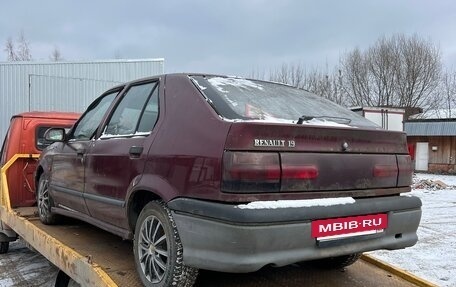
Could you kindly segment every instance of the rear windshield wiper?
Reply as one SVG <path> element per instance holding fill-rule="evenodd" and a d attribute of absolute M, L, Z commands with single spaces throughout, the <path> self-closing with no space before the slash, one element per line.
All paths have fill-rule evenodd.
<path fill-rule="evenodd" d="M 351 119 L 341 117 L 327 116 L 308 116 L 304 115 L 298 118 L 297 124 L 303 124 L 304 121 L 309 121 L 313 119 L 320 119 L 327 120 L 342 124 L 350 124 L 351 120 Z"/>

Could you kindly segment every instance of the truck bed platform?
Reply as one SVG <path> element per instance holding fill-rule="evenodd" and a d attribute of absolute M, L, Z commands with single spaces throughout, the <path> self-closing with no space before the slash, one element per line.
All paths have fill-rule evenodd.
<path fill-rule="evenodd" d="M 15 208 L 13 212 L 28 223 L 32 229 L 36 229 L 35 235 L 41 233 L 62 244 L 52 243 L 45 239 L 44 244 L 48 252 L 42 252 L 43 244 L 26 239 L 29 243 L 52 262 L 57 265 L 56 260 L 68 263 L 70 274 L 75 280 L 83 285 L 102 286 L 129 286 L 134 287 L 142 285 L 136 273 L 133 258 L 132 243 L 83 222 L 71 219 L 64 220 L 61 225 L 51 226 L 43 225 L 36 216 L 37 208 Z M 255 273 L 239 274 L 234 274 L 205 271 L 201 271 L 196 286 L 262 286 L 395 286 L 401 287 L 412 286 L 417 286 L 371 264 L 362 259 L 353 265 L 342 270 L 323 270 L 313 268 L 310 264 L 294 265 L 278 268 L 266 267 Z M 94 277 L 78 273 L 81 269 L 80 264 L 93 268 L 87 272 L 96 272 L 100 278 L 98 282 L 93 279 L 86 281 L 81 281 Z M 66 254 L 72 252 L 79 254 L 79 258 Z M 53 253 L 60 254 L 60 257 L 48 256 Z M 75 270 L 75 274 L 70 273 Z"/>
<path fill-rule="evenodd" d="M 19 158 L 35 159 L 39 155 L 17 154 L 1 168 L 0 195 L 0 220 L 9 226 L 30 246 L 77 282 L 83 286 L 104 287 L 126 286 L 131 287 L 142 286 L 134 265 L 132 242 L 123 240 L 119 237 L 80 221 L 72 219 L 65 219 L 61 225 L 50 226 L 42 224 L 37 215 L 37 207 L 31 207 L 11 208 L 6 175 L 6 170 Z M 205 271 L 201 271 L 195 286 L 291 286 L 351 286 L 355 287 L 368 286 L 434 286 L 426 283 L 416 285 L 393 274 L 394 268 L 387 271 L 364 260 L 360 260 L 353 265 L 342 270 L 322 270 L 313 268 L 311 263 L 299 265 L 295 264 L 280 268 L 266 267 L 257 272 L 244 274 L 233 274 Z"/>

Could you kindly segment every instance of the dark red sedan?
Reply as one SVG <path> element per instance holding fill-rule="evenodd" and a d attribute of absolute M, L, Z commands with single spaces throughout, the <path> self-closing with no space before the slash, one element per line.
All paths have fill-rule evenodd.
<path fill-rule="evenodd" d="M 346 109 L 312 93 L 277 83 L 214 75 L 168 74 L 135 81 L 110 89 L 93 102 L 67 135 L 63 129 L 49 129 L 45 138 L 56 142 L 42 154 L 36 176 L 38 189 L 37 194 L 40 219 L 47 224 L 56 223 L 60 215 L 81 219 L 134 242 L 134 254 L 139 275 L 146 286 L 192 286 L 199 268 L 227 272 L 252 272 L 266 265 L 280 266 L 310 260 L 328 267 L 347 266 L 355 261 L 362 252 L 380 249 L 398 249 L 414 245 L 417 240 L 416 232 L 421 216 L 421 202 L 417 197 L 403 195 L 410 191 L 412 170 L 404 133 L 387 131 Z"/>

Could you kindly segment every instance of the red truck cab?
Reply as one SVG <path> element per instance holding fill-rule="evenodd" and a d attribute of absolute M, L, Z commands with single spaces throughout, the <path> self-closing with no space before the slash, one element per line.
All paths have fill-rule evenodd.
<path fill-rule="evenodd" d="M 45 131 L 52 127 L 57 127 L 70 128 L 79 117 L 79 113 L 47 112 L 25 112 L 12 116 L 10 126 L 2 146 L 0 166 L 2 166 L 12 157 L 16 154 L 40 154 L 42 150 L 51 143 L 45 141 L 44 136 Z M 25 159 L 19 159 L 17 163 L 8 170 L 7 174 L 11 205 L 12 208 L 19 207 L 33 206 L 36 202 L 35 195 L 35 186 L 33 177 L 36 167 L 36 162 Z"/>
<path fill-rule="evenodd" d="M 0 166 L 4 165 L 16 154 L 39 154 L 51 143 L 46 141 L 44 137 L 46 130 L 52 127 L 70 128 L 79 117 L 79 113 L 55 112 L 25 112 L 12 116 L 9 128 L 1 148 L 1 153 Z M 8 170 L 6 174 L 8 182 L 10 201 L 12 208 L 33 206 L 36 202 L 34 175 L 38 161 L 25 158 L 19 158 Z M 16 234 L 8 227 L 0 221 L 0 238 L 1 246 L 0 253 L 5 253 L 8 249 L 8 242 L 16 239 Z"/>

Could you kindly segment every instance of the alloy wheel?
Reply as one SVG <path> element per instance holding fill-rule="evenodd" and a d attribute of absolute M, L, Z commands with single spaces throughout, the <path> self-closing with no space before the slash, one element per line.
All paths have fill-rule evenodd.
<path fill-rule="evenodd" d="M 159 219 L 151 214 L 144 220 L 141 226 L 139 237 L 138 251 L 140 266 L 147 280 L 153 283 L 157 283 L 161 281 L 165 275 L 168 269 L 169 247 L 168 239 L 163 226 Z"/>
<path fill-rule="evenodd" d="M 50 203 L 48 189 L 48 185 L 47 180 L 44 180 L 40 181 L 40 185 L 41 185 L 38 190 L 38 202 L 39 214 L 45 216 L 47 215 L 50 209 Z"/>

